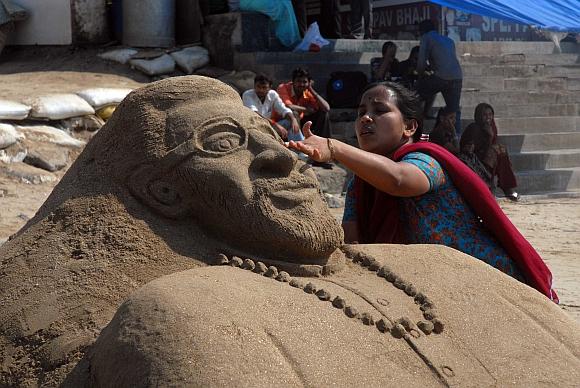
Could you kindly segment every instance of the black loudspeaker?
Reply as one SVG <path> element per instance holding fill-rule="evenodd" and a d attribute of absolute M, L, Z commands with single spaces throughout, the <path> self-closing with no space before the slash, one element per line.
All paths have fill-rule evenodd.
<path fill-rule="evenodd" d="M 327 96 L 329 104 L 333 108 L 354 108 L 358 106 L 360 96 L 367 84 L 367 78 L 365 74 L 359 71 L 345 72 L 331 72 L 331 77 L 327 85 Z"/>

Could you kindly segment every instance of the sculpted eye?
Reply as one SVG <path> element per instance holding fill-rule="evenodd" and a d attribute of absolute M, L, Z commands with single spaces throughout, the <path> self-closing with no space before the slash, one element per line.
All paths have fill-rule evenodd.
<path fill-rule="evenodd" d="M 203 144 L 203 149 L 214 152 L 225 152 L 241 146 L 242 142 L 242 138 L 239 134 L 228 132 L 220 132 L 211 135 L 204 139 Z"/>

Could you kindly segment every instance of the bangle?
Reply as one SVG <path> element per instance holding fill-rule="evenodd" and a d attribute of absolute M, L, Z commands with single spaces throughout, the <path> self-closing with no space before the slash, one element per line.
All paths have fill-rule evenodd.
<path fill-rule="evenodd" d="M 331 138 L 327 138 L 327 145 L 330 152 L 330 159 L 334 161 L 335 159 L 335 149 L 333 144 Z"/>

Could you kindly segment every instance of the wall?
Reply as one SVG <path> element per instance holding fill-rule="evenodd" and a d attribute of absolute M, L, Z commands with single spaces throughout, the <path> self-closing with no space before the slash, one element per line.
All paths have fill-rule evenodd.
<path fill-rule="evenodd" d="M 67 45 L 72 43 L 71 14 L 70 0 L 11 0 L 16 4 L 21 6 L 29 11 L 30 16 L 27 20 L 17 23 L 15 30 L 11 33 L 10 40 L 10 44 L 21 45 Z"/>
<path fill-rule="evenodd" d="M 72 26 L 72 31 L 73 43 L 103 43 L 109 41 L 109 35 L 105 2 L 104 0 L 71 0 Z"/>

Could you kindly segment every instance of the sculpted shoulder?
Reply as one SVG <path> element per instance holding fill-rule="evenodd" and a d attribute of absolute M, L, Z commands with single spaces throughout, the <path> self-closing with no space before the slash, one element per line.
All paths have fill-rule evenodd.
<path fill-rule="evenodd" d="M 123 304 L 82 365 L 90 365 L 91 377 L 105 384 L 113 378 L 110 371 L 116 360 L 108 357 L 114 349 L 125 349 L 118 359 L 137 359 L 146 355 L 151 368 L 143 374 L 143 364 L 138 360 L 140 378 L 128 370 L 128 376 L 162 382 L 178 374 L 184 383 L 205 384 L 234 381 L 242 385 L 264 386 L 276 384 L 331 385 L 373 384 L 378 385 L 436 385 L 441 382 L 451 385 L 502 385 L 514 381 L 532 385 L 545 378 L 567 385 L 580 378 L 580 339 L 577 325 L 554 304 L 532 289 L 452 249 L 429 246 L 368 245 L 347 250 L 354 259 L 342 271 L 326 277 L 277 280 L 251 270 L 227 266 L 196 269 L 163 277 L 142 288 Z M 561 368 L 545 364 L 545 351 Z M 505 357 L 510 354 L 510 368 L 505 368 Z M 194 363 L 191 369 L 186 368 L 187 359 Z M 402 333 L 397 332 L 398 324 L 404 325 Z"/>

